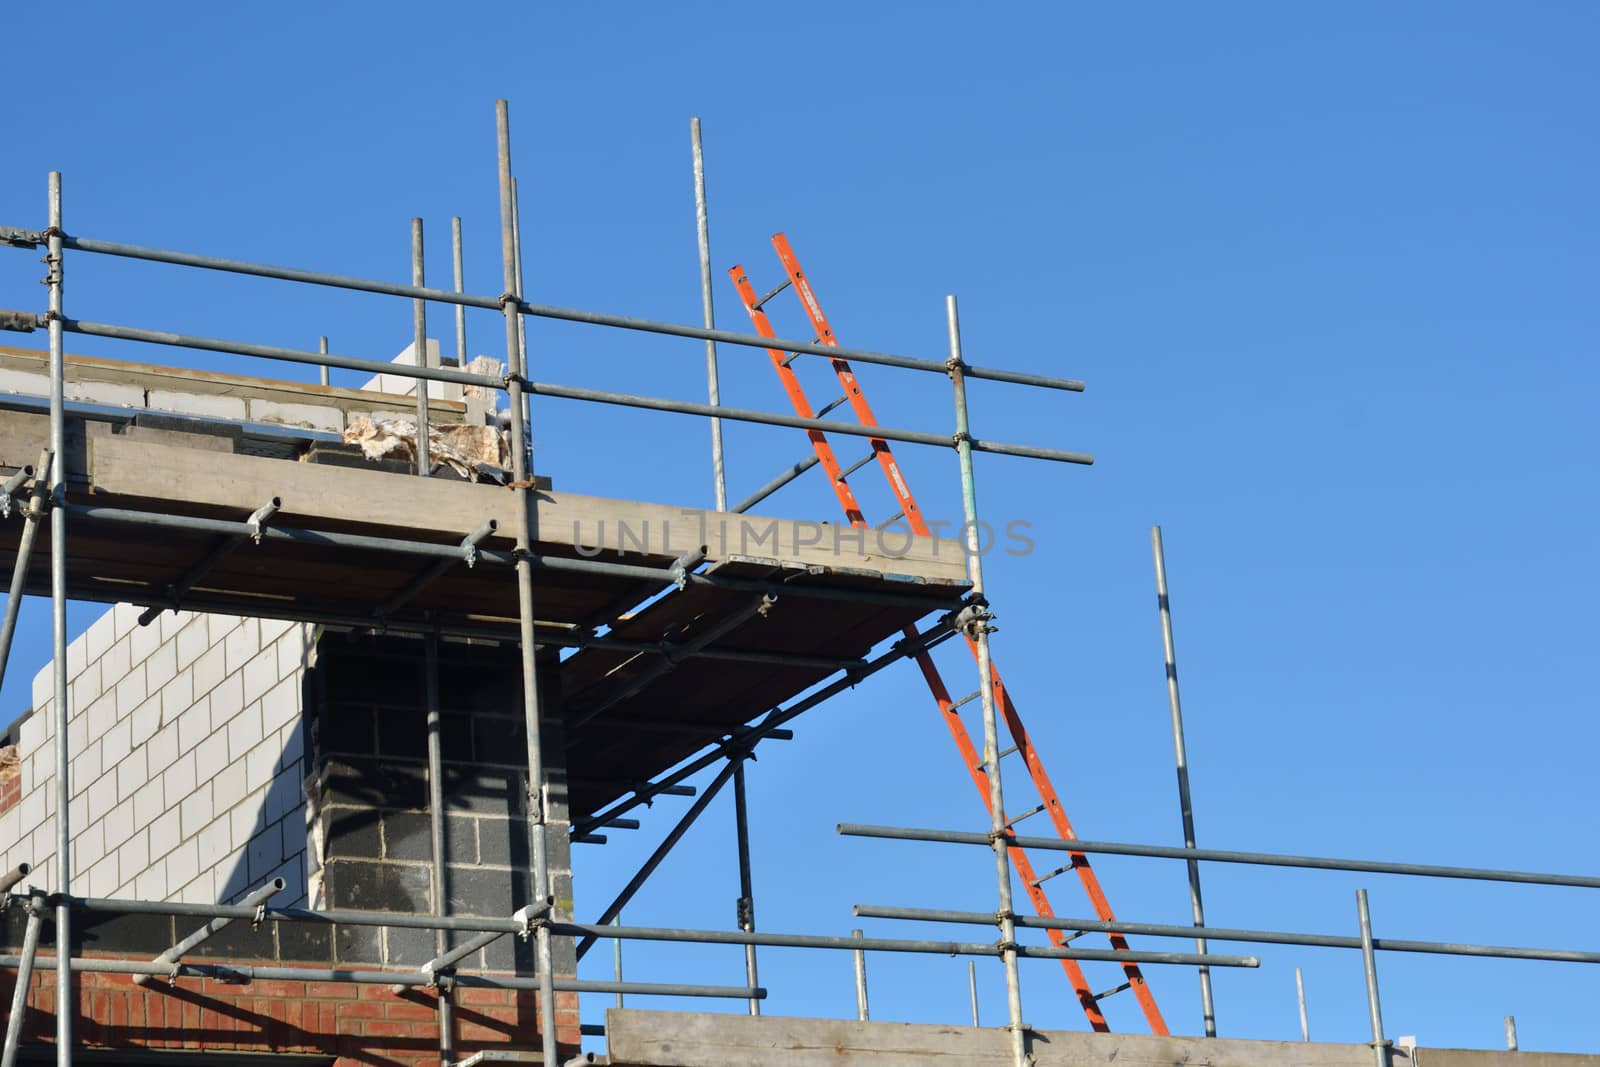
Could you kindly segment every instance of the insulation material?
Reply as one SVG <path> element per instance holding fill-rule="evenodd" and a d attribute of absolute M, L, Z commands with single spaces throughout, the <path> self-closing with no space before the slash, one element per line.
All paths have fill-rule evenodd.
<path fill-rule="evenodd" d="M 510 463 L 509 449 L 504 434 L 493 427 L 482 425 L 451 424 L 440 426 L 429 425 L 429 450 L 433 473 L 445 466 L 471 481 L 484 480 L 503 483 L 507 480 Z M 359 446 L 368 460 L 399 459 L 415 465 L 417 425 L 411 420 L 359 416 L 352 419 L 343 433 L 344 443 Z"/>

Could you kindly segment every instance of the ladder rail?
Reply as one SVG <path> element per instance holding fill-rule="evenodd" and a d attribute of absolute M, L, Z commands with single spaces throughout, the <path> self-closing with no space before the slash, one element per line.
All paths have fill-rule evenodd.
<path fill-rule="evenodd" d="M 1070 841 L 1077 837 L 1057 792 L 1001 678 L 997 666 L 991 662 L 991 674 L 1008 729 L 1059 836 Z M 973 742 L 931 658 L 924 651 L 915 658 L 987 807 L 988 785 Z M 784 233 L 773 235 L 773 246 L 821 345 L 837 348 L 838 341 L 814 291 Z M 913 533 L 931 537 L 931 532 L 887 441 L 869 437 L 873 453 Z M 830 362 L 858 421 L 869 429 L 878 425 L 864 392 L 846 359 L 831 357 Z M 1116 920 L 1108 899 L 1085 853 L 1068 853 L 1073 867 L 1099 919 L 1109 922 Z M 1164 1035 L 1170 1032 L 1137 963 L 1123 963 L 1123 971 L 1154 1034 Z M 741 266 L 729 272 L 760 335 L 777 336 Z M 1011 858 L 1037 912 L 1054 913 L 1028 858 L 1020 849 L 1012 848 Z M 1094 995 L 1075 963 L 1066 973 L 1094 1030 L 1109 1029 Z M 810 410 L 803 388 L 784 354 L 768 350 L 797 411 Z M 852 525 L 866 524 L 853 492 L 845 488 L 854 507 L 845 506 Z M 1125 937 L 1110 935 L 1113 948 L 1128 950 Z M 976 644 L 969 635 L 968 646 L 976 656 Z M 813 446 L 831 451 L 831 446 L 815 441 Z M 838 492 L 838 477 L 830 470 Z"/>
<path fill-rule="evenodd" d="M 930 654 L 924 648 L 913 657 L 959 750 L 964 763 L 986 809 L 990 809 L 990 794 L 984 765 L 970 734 Z M 1078 960 L 1062 959 L 1061 964 L 1093 1030 L 1108 1033 L 1110 1029 Z M 1007 851 L 1037 914 L 1054 916 L 1055 912 L 1025 852 L 1014 845 Z M 1050 940 L 1058 947 L 1065 947 L 1069 939 L 1066 931 L 1050 930 Z"/>
<path fill-rule="evenodd" d="M 842 469 L 832 448 L 822 430 L 807 430 L 815 452 L 852 526 L 865 526 L 865 521 L 855 496 L 842 474 Z M 767 353 L 795 410 L 803 417 L 812 417 L 812 409 L 797 375 L 788 364 L 786 353 L 769 347 Z M 776 334 L 747 277 L 737 266 L 732 273 L 734 283 L 758 333 L 764 338 L 777 339 Z M 877 439 L 871 439 L 875 447 L 882 442 Z"/>

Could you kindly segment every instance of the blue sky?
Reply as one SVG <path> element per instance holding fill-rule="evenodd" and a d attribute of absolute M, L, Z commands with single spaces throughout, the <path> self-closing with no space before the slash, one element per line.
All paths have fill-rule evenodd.
<path fill-rule="evenodd" d="M 0 222 L 43 226 L 46 170 L 65 172 L 67 229 L 86 235 L 385 278 L 407 277 L 409 217 L 428 219 L 430 279 L 448 279 L 448 217 L 465 217 L 470 289 L 499 291 L 492 101 L 510 98 L 531 299 L 685 321 L 699 319 L 687 120 L 705 120 L 715 262 L 777 278 L 767 235 L 788 232 L 845 343 L 943 358 L 943 294 L 960 294 L 968 359 L 1087 379 L 1082 397 L 975 384 L 972 417 L 978 434 L 1095 452 L 1092 470 L 980 457 L 978 494 L 988 516 L 1032 522 L 1037 552 L 987 561 L 1001 628 L 994 650 L 1084 837 L 1171 842 L 1179 835 L 1147 535 L 1165 526 L 1201 843 L 1227 847 L 1594 872 L 1594 663 L 1597 266 L 1596 12 L 1589 4 L 1299 5 L 545 5 L 536 7 L 283 5 L 221 16 L 213 5 L 60 5 L 15 11 L 3 79 L 13 140 L 0 173 Z M 980 828 L 983 813 L 910 670 L 883 676 L 816 713 L 751 769 L 759 921 L 771 929 L 848 932 L 852 902 L 992 908 L 990 864 L 956 847 L 839 840 L 838 820 Z M 1355 886 L 1370 886 L 1378 935 L 1593 948 L 1594 903 L 1579 892 L 1208 867 L 1208 913 L 1215 924 L 1353 933 Z M 337 350 L 386 358 L 410 340 L 406 303 L 75 257 L 69 260 L 69 315 L 307 347 L 326 332 Z M 1594 1024 L 1572 1007 L 1600 997 L 1600 974 L 1575 966 L 1381 956 L 1388 1026 L 1434 1045 L 1495 1046 L 1511 1012 L 1529 1049 L 1594 1050 Z M 582 492 L 710 504 L 702 422 L 549 402 L 534 405 L 539 470 Z M 1270 949 L 1259 971 L 1217 974 L 1218 1019 L 1225 1035 L 1296 1038 L 1293 967 L 1305 967 L 1314 1037 L 1366 1040 L 1360 961 L 1352 952 Z M 700 346 L 541 322 L 530 335 L 535 375 L 554 381 L 700 398 Z M 720 803 L 627 917 L 634 922 L 725 926 L 733 920 L 732 816 Z M 966 1017 L 965 969 L 955 959 L 872 959 L 874 1017 L 942 1022 Z M 770 951 L 762 959 L 775 1013 L 852 1012 L 849 957 Z M 1181 922 L 1188 914 L 1181 866 L 1108 858 L 1097 865 L 1124 918 Z M 859 367 L 883 422 L 944 432 L 952 422 L 943 381 Z M 675 815 L 664 801 L 635 838 L 580 854 L 580 912 L 597 911 Z M 795 433 L 730 427 L 730 493 L 741 495 L 804 453 Z M 734 982 L 737 952 L 628 949 L 630 976 Z M 784 401 L 760 355 L 724 349 L 724 401 L 778 410 Z M 929 514 L 959 514 L 953 457 L 906 450 L 901 456 Z M 1082 1025 L 1052 963 L 1024 970 L 1027 1019 L 1038 1027 Z M 0 718 L 21 712 L 47 614 L 29 604 Z M 1200 1030 L 1193 973 L 1159 969 L 1150 981 L 1175 1030 Z M 18 251 L 0 258 L 0 307 L 43 307 L 37 263 Z M 832 519 L 820 479 L 787 489 L 772 511 Z M 499 354 L 502 335 L 487 314 L 468 323 L 473 350 Z M 1003 1021 L 998 968 L 984 966 L 985 1023 Z M 745 325 L 719 268 L 719 324 Z M 156 358 L 78 337 L 74 352 Z M 1131 1000 L 1109 1007 L 1118 1028 L 1139 1029 Z M 175 365 L 221 366 L 200 354 L 167 352 Z M 1062 892 L 1058 911 L 1085 915 L 1082 898 Z"/>

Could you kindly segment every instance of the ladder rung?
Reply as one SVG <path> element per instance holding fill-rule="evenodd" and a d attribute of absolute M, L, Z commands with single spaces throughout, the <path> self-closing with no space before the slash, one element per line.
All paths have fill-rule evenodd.
<path fill-rule="evenodd" d="M 1069 863 L 1036 878 L 1032 883 L 1036 887 L 1040 886 L 1045 882 L 1053 878 L 1071 871 L 1075 869 L 1075 864 Z"/>
<path fill-rule="evenodd" d="M 1005 825 L 1008 827 L 1014 826 L 1024 820 L 1045 810 L 1046 805 L 1042 803 L 1035 807 L 1019 815 L 1012 817 Z"/>
<path fill-rule="evenodd" d="M 874 529 L 878 530 L 883 530 L 897 521 L 905 517 L 904 510 L 897 512 Z"/>
<path fill-rule="evenodd" d="M 822 418 L 842 405 L 848 402 L 848 396 L 842 395 L 831 402 L 815 413 L 814 417 L 818 418 Z"/>
<path fill-rule="evenodd" d="M 768 301 L 778 295 L 791 285 L 791 280 L 787 278 L 785 280 L 757 300 L 752 309 L 760 309 Z"/>
<path fill-rule="evenodd" d="M 999 753 L 999 759 L 1003 759 L 1007 756 L 1016 752 L 1017 748 L 1013 745 Z M 976 765 L 976 769 L 983 770 L 987 767 L 987 761 L 981 761 Z"/>
<path fill-rule="evenodd" d="M 791 352 L 782 361 L 782 366 L 786 368 L 803 353 Z M 820 343 L 820 338 L 813 338 L 811 343 L 815 345 Z"/>
<path fill-rule="evenodd" d="M 1102 1000 L 1121 992 L 1129 989 L 1133 986 L 1131 982 L 1126 982 L 1100 993 L 1094 994 L 1093 998 L 1097 1003 Z"/>
<path fill-rule="evenodd" d="M 977 699 L 981 696 L 981 690 L 976 690 L 950 705 L 953 710 L 957 709 Z"/>
<path fill-rule="evenodd" d="M 848 477 L 872 461 L 876 457 L 876 452 L 870 452 L 842 472 L 837 480 L 841 482 L 845 481 Z"/>

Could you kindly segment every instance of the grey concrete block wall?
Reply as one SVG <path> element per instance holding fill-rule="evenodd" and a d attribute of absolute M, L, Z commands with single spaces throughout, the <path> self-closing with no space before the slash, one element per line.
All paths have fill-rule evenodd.
<path fill-rule="evenodd" d="M 166 613 L 147 627 L 137 626 L 138 608 L 118 604 L 68 647 L 70 779 L 69 821 L 73 842 L 74 893 L 201 902 L 225 901 L 271 877 L 282 876 L 291 889 L 274 903 L 301 903 L 305 898 L 304 745 L 302 679 L 311 644 L 311 628 L 300 624 L 189 613 Z M 0 816 L 0 865 L 33 864 L 30 883 L 48 890 L 57 889 L 53 677 L 49 664 L 33 679 L 33 711 L 20 730 L 22 791 L 19 803 Z"/>
<path fill-rule="evenodd" d="M 427 762 L 427 731 L 422 646 L 414 637 L 328 637 L 307 685 L 312 779 L 312 906 L 421 912 L 434 910 Z M 441 735 L 448 911 L 456 915 L 505 916 L 530 902 L 526 750 L 520 687 L 520 654 L 515 648 L 445 641 L 440 644 Z M 548 845 L 555 893 L 563 916 L 570 914 L 571 878 L 559 728 L 547 721 L 544 741 L 552 756 Z M 346 940 L 336 947 L 340 962 L 416 965 L 434 956 L 432 932 L 391 930 L 379 937 Z M 526 970 L 532 965 L 522 941 L 508 937 L 497 942 L 475 964 L 498 970 Z M 559 711 L 554 686 L 545 686 L 545 713 L 555 720 Z"/>

